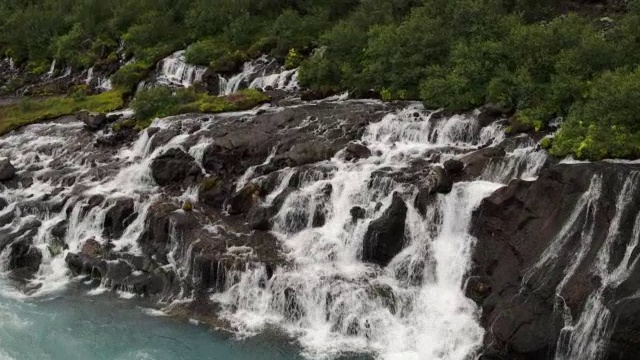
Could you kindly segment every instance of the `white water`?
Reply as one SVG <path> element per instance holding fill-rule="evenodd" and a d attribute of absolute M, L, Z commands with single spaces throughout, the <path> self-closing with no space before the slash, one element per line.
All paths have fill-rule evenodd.
<path fill-rule="evenodd" d="M 157 77 L 157 82 L 166 85 L 175 85 L 188 88 L 197 82 L 201 81 L 203 76 L 206 71 L 206 67 L 187 64 L 184 55 L 184 51 L 178 51 L 170 56 L 161 60 L 158 66 L 159 73 Z"/>
<path fill-rule="evenodd" d="M 463 293 L 463 281 L 474 240 L 467 232 L 472 212 L 482 199 L 503 184 L 481 181 L 457 183 L 449 195 L 440 195 L 424 219 L 412 206 L 416 188 L 381 178 L 369 186 L 372 173 L 385 167 L 402 171 L 411 160 L 423 158 L 425 153 L 437 149 L 448 152 L 452 147 L 465 153 L 477 148 L 483 138 L 494 140 L 503 134 L 497 128 L 480 129 L 476 119 L 458 116 L 442 121 L 432 121 L 429 113 L 415 105 L 368 126 L 362 140 L 376 155 L 354 163 L 345 161 L 339 155 L 323 166 L 335 169 L 326 177 L 320 172 L 305 175 L 299 190 L 290 195 L 276 217 L 275 230 L 290 252 L 293 269 L 279 269 L 268 282 L 264 267 L 255 267 L 228 277 L 226 292 L 213 295 L 213 299 L 225 305 L 225 317 L 248 335 L 257 332 L 274 323 L 299 337 L 309 358 L 329 358 L 344 352 L 370 352 L 387 359 L 468 359 L 481 345 L 484 331 L 478 324 L 479 309 Z M 384 270 L 360 261 L 363 238 L 369 222 L 379 216 L 390 202 L 393 191 L 402 193 L 408 208 L 405 235 L 405 248 Z M 319 207 L 327 212 L 325 225 L 313 229 L 311 218 Z M 366 209 L 366 219 L 353 224 L 349 213 L 353 205 Z M 291 177 L 291 170 L 285 170 L 280 177 L 281 184 L 265 201 L 270 203 Z M 509 180 L 516 171 L 507 165 L 496 169 L 504 173 L 487 174 Z M 333 190 L 328 201 L 321 195 L 329 183 Z M 445 153 L 443 159 L 459 156 Z M 420 118 L 413 117 L 414 112 L 420 112 Z M 385 205 L 376 210 L 378 201 Z M 300 225 L 299 218 L 308 219 Z"/>
<path fill-rule="evenodd" d="M 274 324 L 297 336 L 309 358 L 333 357 L 346 352 L 365 352 L 389 359 L 467 360 L 481 345 L 484 331 L 478 323 L 479 308 L 463 294 L 463 281 L 474 239 L 467 234 L 471 214 L 481 200 L 503 184 L 481 180 L 455 184 L 450 194 L 439 195 L 423 217 L 412 207 L 417 188 L 383 177 L 372 179 L 373 172 L 388 169 L 404 173 L 412 160 L 423 159 L 432 152 L 444 152 L 439 162 L 461 156 L 490 141 L 499 142 L 504 136 L 498 125 L 481 129 L 475 118 L 458 116 L 437 121 L 418 105 L 413 105 L 368 126 L 362 139 L 375 155 L 355 162 L 345 161 L 340 153 L 322 166 L 332 169 L 327 175 L 314 170 L 302 177 L 300 188 L 288 197 L 276 218 L 275 231 L 287 250 L 292 266 L 278 269 L 269 281 L 264 265 L 252 263 L 248 268 L 226 276 L 225 292 L 212 295 L 223 307 L 223 315 L 244 334 L 255 334 Z M 142 232 L 145 213 L 161 191 L 151 179 L 149 165 L 154 157 L 173 147 L 183 147 L 189 136 L 182 134 L 154 150 L 150 146 L 152 138 L 144 130 L 135 143 L 112 156 L 94 158 L 93 137 L 78 122 L 37 124 L 0 138 L 0 157 L 9 157 L 17 169 L 36 168 L 33 185 L 27 188 L 4 189 L 0 194 L 12 203 L 0 215 L 15 211 L 19 215 L 1 231 L 18 229 L 38 218 L 42 223 L 34 237 L 34 242 L 45 258 L 32 284 L 34 297 L 54 293 L 66 287 L 72 279 L 63 259 L 68 252 L 77 252 L 90 237 L 104 245 L 109 241 L 119 250 L 138 253 L 137 240 Z M 405 248 L 384 270 L 360 261 L 363 238 L 369 223 L 384 213 L 394 191 L 400 193 L 408 207 L 405 235 Z M 103 224 L 108 209 L 121 197 L 132 197 L 138 217 L 117 240 L 104 237 Z M 48 251 L 52 226 L 65 219 L 70 223 L 65 239 L 70 248 L 53 257 Z M 61 191 L 46 202 L 62 202 L 62 211 L 34 211 L 27 217 L 16 208 L 18 203 L 33 200 L 42 202 L 58 187 Z M 491 180 L 535 176 L 536 169 L 513 170 L 521 161 L 513 161 L 481 176 Z M 168 260 L 179 276 L 187 276 L 190 264 L 175 244 Z M 63 186 L 60 180 L 48 180 L 47 173 L 56 169 L 78 178 L 74 186 Z M 294 173 L 291 169 L 281 170 L 280 185 L 265 201 L 270 202 L 284 189 Z M 326 211 L 326 224 L 313 229 L 311 217 L 319 209 Z M 203 137 L 190 151 L 200 162 L 202 151 L 212 140 Z M 365 208 L 366 218 L 353 223 L 349 214 L 353 205 Z M 105 199 L 89 211 L 85 208 L 91 195 L 103 195 Z M 197 199 L 195 189 L 189 189 L 174 199 Z M 162 119 L 152 125 L 162 128 L 168 128 L 176 119 Z M 258 181 L 250 169 L 240 182 Z M 512 157 L 530 156 L 530 152 L 515 148 Z M 327 200 L 321 193 L 330 183 L 333 191 Z M 204 128 L 215 126 L 215 119 L 202 123 Z M 229 252 L 243 252 L 248 249 L 234 248 Z M 300 215 L 309 220 L 300 225 Z M 209 224 L 212 230 L 221 225 Z"/>
<path fill-rule="evenodd" d="M 241 72 L 228 79 L 220 77 L 220 88 L 221 95 L 228 95 L 245 88 L 258 88 L 262 89 L 268 87 L 284 90 L 295 90 L 299 87 L 297 79 L 298 73 L 297 69 L 289 70 L 285 70 L 278 65 L 276 61 L 265 56 L 246 62 L 243 66 Z"/>
<path fill-rule="evenodd" d="M 604 298 L 605 289 L 618 286 L 630 276 L 638 261 L 638 256 L 634 253 L 640 241 L 640 213 L 633 215 L 633 229 L 629 239 L 621 239 L 627 244 L 623 259 L 617 265 L 611 257 L 617 243 L 620 239 L 623 224 L 622 217 L 632 202 L 633 196 L 640 182 L 640 172 L 634 172 L 627 178 L 618 194 L 616 203 L 615 214 L 610 223 L 606 238 L 598 251 L 595 261 L 591 269 L 601 280 L 599 287 L 589 295 L 578 319 L 572 320 L 569 312 L 565 315 L 566 323 L 559 339 L 555 356 L 555 360 L 563 360 L 584 359 L 597 360 L 605 358 L 608 343 L 612 330 L 613 320 Z M 586 225 L 586 235 L 583 231 L 581 248 L 567 272 L 564 279 L 558 287 L 558 295 L 592 246 L 593 228 L 593 220 L 590 225 Z M 600 190 L 587 192 L 593 201 L 600 196 Z M 602 182 L 596 177 L 592 182 Z M 584 224 L 590 224 L 588 219 Z"/>

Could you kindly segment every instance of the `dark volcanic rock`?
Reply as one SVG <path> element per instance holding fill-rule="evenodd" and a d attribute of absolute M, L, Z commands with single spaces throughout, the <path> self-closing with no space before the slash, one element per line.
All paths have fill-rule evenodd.
<path fill-rule="evenodd" d="M 84 123 L 87 128 L 94 131 L 101 128 L 107 123 L 107 119 L 105 114 L 92 112 L 86 110 L 82 110 L 76 114 L 76 118 Z"/>
<path fill-rule="evenodd" d="M 228 193 L 223 181 L 216 177 L 210 177 L 205 179 L 200 183 L 199 190 L 199 200 L 204 203 L 219 209 L 222 207 L 227 197 Z"/>
<path fill-rule="evenodd" d="M 42 260 L 42 254 L 40 250 L 32 244 L 30 240 L 24 238 L 11 244 L 9 256 L 9 269 L 13 271 L 19 271 L 23 277 L 29 277 L 36 273 L 38 270 Z"/>
<path fill-rule="evenodd" d="M 11 179 L 15 176 L 16 172 L 16 170 L 12 164 L 8 159 L 4 159 L 0 160 L 0 181 L 6 181 Z"/>
<path fill-rule="evenodd" d="M 347 145 L 346 151 L 345 149 L 346 154 L 345 156 L 346 160 L 354 160 L 367 158 L 371 156 L 371 150 L 367 146 L 357 143 L 352 142 Z"/>
<path fill-rule="evenodd" d="M 464 168 L 464 164 L 462 161 L 455 159 L 450 159 L 446 161 L 445 161 L 443 165 L 444 168 L 448 173 L 453 174 L 457 174 L 461 172 Z"/>
<path fill-rule="evenodd" d="M 398 193 L 394 193 L 391 204 L 378 219 L 371 222 L 364 237 L 363 244 L 363 261 L 375 263 L 381 266 L 386 266 L 402 249 L 404 245 L 404 235 L 407 206 Z"/>
<path fill-rule="evenodd" d="M 259 185 L 254 183 L 250 183 L 245 186 L 240 190 L 234 194 L 230 200 L 228 212 L 232 215 L 235 215 L 249 212 L 255 205 L 257 205 L 260 199 L 263 195 L 263 190 Z"/>
<path fill-rule="evenodd" d="M 436 166 L 431 168 L 426 177 L 420 181 L 417 195 L 414 201 L 414 205 L 419 212 L 424 215 L 426 212 L 428 207 L 435 199 L 436 194 L 441 193 L 449 193 L 451 190 L 453 185 L 453 181 L 447 172 L 442 167 Z"/>
<path fill-rule="evenodd" d="M 130 198 L 123 198 L 117 200 L 113 206 L 107 211 L 104 222 L 104 232 L 105 236 L 115 238 L 120 238 L 127 227 L 134 221 L 136 217 L 134 200 Z"/>
<path fill-rule="evenodd" d="M 472 268 L 466 294 L 483 308 L 482 324 L 488 330 L 485 340 L 487 358 L 536 360 L 541 359 L 552 359 L 560 332 L 564 324 L 562 311 L 554 311 L 566 304 L 575 319 L 579 317 L 588 296 L 598 289 L 600 282 L 594 270 L 598 251 L 607 237 L 613 216 L 616 212 L 618 193 L 631 172 L 640 170 L 631 166 L 606 163 L 555 165 L 543 170 L 538 179 L 532 182 L 515 180 L 485 199 L 474 213 L 470 232 L 478 240 L 472 255 Z M 638 331 L 632 321 L 615 321 L 611 358 L 634 358 L 640 351 L 640 336 L 628 336 Z M 629 207 L 622 216 L 621 238 L 612 248 L 612 256 L 625 253 L 633 220 L 640 209 L 640 190 L 632 194 Z M 637 285 L 630 286 L 626 292 L 624 283 L 619 287 L 606 293 L 609 304 L 637 291 Z M 591 239 L 586 251 L 571 276 L 567 277 L 566 270 L 587 240 Z M 553 250 L 553 258 L 540 262 L 543 254 L 557 236 L 562 236 L 563 245 Z M 624 317 L 630 319 L 635 310 L 614 307 L 613 311 L 624 313 Z M 596 184 L 600 181 L 605 184 L 600 191 L 590 188 Z M 590 203 L 583 200 L 590 195 L 595 197 Z M 566 228 L 569 219 L 574 219 L 574 225 Z M 582 229 L 592 229 L 592 234 L 586 234 Z M 560 297 L 555 294 L 561 282 Z M 616 352 L 625 349 L 623 356 Z"/>
<path fill-rule="evenodd" d="M 184 182 L 188 180 L 195 180 L 200 174 L 200 169 L 193 158 L 182 150 L 175 148 L 173 148 L 168 150 L 154 159 L 151 165 L 152 176 L 158 185 L 163 186 L 175 183 Z"/>
<path fill-rule="evenodd" d="M 366 215 L 366 210 L 361 207 L 357 206 L 354 207 L 350 209 L 350 214 L 352 218 L 352 221 L 355 222 L 360 219 L 364 219 Z"/>
<path fill-rule="evenodd" d="M 462 157 L 460 160 L 464 165 L 464 176 L 465 180 L 472 180 L 480 176 L 491 160 L 505 157 L 505 152 L 503 149 L 496 147 L 487 147 L 471 153 Z"/>

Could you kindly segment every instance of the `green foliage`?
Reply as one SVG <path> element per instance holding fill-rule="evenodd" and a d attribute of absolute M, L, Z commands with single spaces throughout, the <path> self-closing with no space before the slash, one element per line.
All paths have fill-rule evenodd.
<path fill-rule="evenodd" d="M 214 113 L 244 110 L 252 108 L 270 100 L 268 96 L 257 90 L 251 89 L 243 90 L 237 93 L 221 97 L 198 93 L 190 89 L 179 89 L 175 90 L 167 87 L 154 87 L 152 88 L 140 90 L 130 105 L 134 109 L 138 123 L 138 128 L 143 128 L 149 125 L 152 120 L 159 117 L 164 117 L 194 112 Z"/>
<path fill-rule="evenodd" d="M 37 99 L 26 99 L 17 104 L 0 107 L 0 135 L 3 135 L 22 126 L 66 115 L 71 115 L 82 109 L 98 112 L 106 112 L 116 110 L 124 105 L 121 92 L 113 90 L 98 95 L 88 96 L 81 99 L 75 99 L 72 97 L 52 97 Z"/>
<path fill-rule="evenodd" d="M 604 73 L 594 80 L 585 98 L 579 101 L 572 107 L 566 120 L 553 142 L 552 153 L 561 156 L 572 154 L 581 159 L 597 160 L 605 158 L 632 158 L 640 156 L 640 104 L 637 100 L 640 95 L 640 67 L 632 71 L 624 69 Z"/>
<path fill-rule="evenodd" d="M 285 65 L 284 65 L 286 69 L 293 69 L 299 67 L 303 59 L 303 58 L 294 48 L 290 49 L 288 53 L 285 61 Z"/>
<path fill-rule="evenodd" d="M 136 87 L 139 82 L 146 78 L 151 69 L 152 65 L 146 62 L 142 61 L 134 61 L 123 66 L 114 74 L 112 75 L 111 80 L 114 86 L 127 90 L 130 90 Z"/>

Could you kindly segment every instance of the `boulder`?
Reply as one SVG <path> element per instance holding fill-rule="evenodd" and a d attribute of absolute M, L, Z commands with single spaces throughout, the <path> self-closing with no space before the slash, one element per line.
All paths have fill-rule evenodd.
<path fill-rule="evenodd" d="M 98 130 L 104 126 L 107 122 L 107 118 L 105 114 L 101 113 L 93 112 L 86 110 L 82 110 L 76 114 L 77 120 L 82 121 L 88 129 L 94 131 Z"/>
<path fill-rule="evenodd" d="M 491 161 L 503 158 L 506 154 L 502 148 L 496 147 L 487 147 L 471 153 L 460 158 L 460 160 L 464 165 L 464 175 L 463 173 L 464 180 L 472 180 L 477 178 L 482 174 L 484 170 Z"/>
<path fill-rule="evenodd" d="M 16 172 L 15 168 L 9 160 L 10 159 L 4 159 L 0 160 L 0 181 L 6 181 L 11 179 L 15 176 Z"/>
<path fill-rule="evenodd" d="M 106 213 L 103 225 L 104 225 L 104 236 L 117 239 L 121 237 L 127 227 L 134 221 L 137 216 L 134 200 L 130 198 L 122 198 L 117 200 L 109 209 Z"/>
<path fill-rule="evenodd" d="M 216 208 L 221 208 L 226 200 L 228 193 L 223 181 L 216 177 L 208 177 L 201 182 L 199 186 L 199 201 Z"/>
<path fill-rule="evenodd" d="M 8 201 L 5 198 L 1 197 L 0 198 L 0 211 L 4 210 L 8 205 Z M 2 226 L 1 224 L 0 227 Z"/>
<path fill-rule="evenodd" d="M 442 193 L 444 194 L 448 193 L 452 190 L 453 182 L 448 172 L 441 167 L 437 166 L 436 167 L 432 167 L 426 177 L 419 183 L 418 192 L 414 201 L 414 206 L 420 213 L 424 215 L 429 207 L 435 199 L 438 193 Z"/>
<path fill-rule="evenodd" d="M 171 139 L 180 134 L 180 130 L 173 128 L 168 128 L 166 129 L 162 129 L 156 132 L 152 137 L 150 141 L 150 151 L 153 151 L 159 147 L 168 143 Z"/>
<path fill-rule="evenodd" d="M 353 222 L 357 222 L 357 220 L 364 219 L 366 215 L 366 211 L 364 208 L 357 206 L 350 208 L 350 214 Z"/>
<path fill-rule="evenodd" d="M 443 166 L 447 173 L 452 174 L 452 175 L 457 174 L 463 171 L 464 167 L 464 163 L 462 161 L 455 159 L 449 159 L 444 162 Z"/>
<path fill-rule="evenodd" d="M 267 231 L 271 229 L 271 218 L 275 215 L 272 207 L 268 206 L 257 206 L 250 211 L 248 215 L 248 221 L 250 225 L 254 230 Z"/>
<path fill-rule="evenodd" d="M 345 152 L 345 159 L 349 161 L 351 160 L 364 159 L 370 157 L 372 153 L 370 149 L 366 146 L 355 142 L 352 142 L 347 145 Z"/>
<path fill-rule="evenodd" d="M 255 206 L 259 203 L 260 199 L 263 195 L 263 190 L 259 185 L 254 183 L 250 183 L 245 186 L 231 197 L 228 210 L 229 214 L 234 215 L 245 213 L 247 213 Z"/>
<path fill-rule="evenodd" d="M 23 277 L 30 277 L 38 271 L 43 257 L 41 251 L 31 243 L 30 239 L 24 238 L 11 244 L 9 256 L 9 270 L 15 271 L 19 271 Z"/>
<path fill-rule="evenodd" d="M 478 109 L 478 119 L 482 127 L 486 126 L 500 118 L 506 117 L 513 113 L 513 109 L 509 107 L 501 106 L 497 104 L 493 103 L 488 103 Z"/>
<path fill-rule="evenodd" d="M 151 164 L 152 177 L 158 185 L 165 186 L 170 184 L 181 183 L 190 180 L 194 180 L 199 176 L 201 172 L 193 157 L 192 157 L 181 149 L 173 148 L 168 150 L 154 159 Z"/>
<path fill-rule="evenodd" d="M 362 259 L 363 261 L 385 266 L 401 251 L 404 245 L 404 236 L 407 207 L 404 201 L 396 191 L 392 196 L 392 201 L 390 205 L 379 218 L 371 222 L 365 234 L 363 242 L 363 252 Z"/>

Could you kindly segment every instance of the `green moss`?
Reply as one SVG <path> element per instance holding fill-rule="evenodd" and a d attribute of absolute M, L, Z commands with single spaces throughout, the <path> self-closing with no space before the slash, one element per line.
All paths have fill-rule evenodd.
<path fill-rule="evenodd" d="M 193 211 L 193 204 L 189 201 L 185 201 L 182 206 L 182 209 L 187 212 L 189 212 Z"/>
<path fill-rule="evenodd" d="M 303 60 L 303 58 L 294 48 L 290 49 L 285 60 L 285 68 L 288 69 L 293 69 L 299 67 Z"/>
<path fill-rule="evenodd" d="M 130 105 L 136 111 L 137 129 L 143 129 L 149 126 L 153 119 L 158 118 L 196 112 L 205 113 L 215 113 L 247 110 L 266 102 L 270 99 L 266 94 L 254 89 L 250 89 L 242 90 L 234 94 L 223 96 L 214 96 L 198 93 L 190 89 L 181 89 L 174 91 L 168 88 L 157 87 L 140 91 Z"/>
<path fill-rule="evenodd" d="M 106 112 L 115 110 L 124 106 L 121 92 L 113 90 L 100 94 L 91 96 L 87 96 L 81 99 L 75 99 L 71 97 L 58 96 L 41 99 L 25 99 L 21 103 L 2 107 L 0 107 L 0 135 L 3 135 L 11 131 L 23 126 L 67 115 L 73 114 L 82 109 L 98 112 Z"/>
<path fill-rule="evenodd" d="M 551 148 L 553 144 L 553 138 L 549 137 L 545 137 L 539 143 L 541 148 L 547 150 L 551 149 Z"/>
<path fill-rule="evenodd" d="M 218 177 L 212 176 L 214 177 L 209 177 L 203 180 L 200 184 L 200 191 L 205 192 L 209 191 L 216 188 L 221 187 L 223 183 Z"/>

